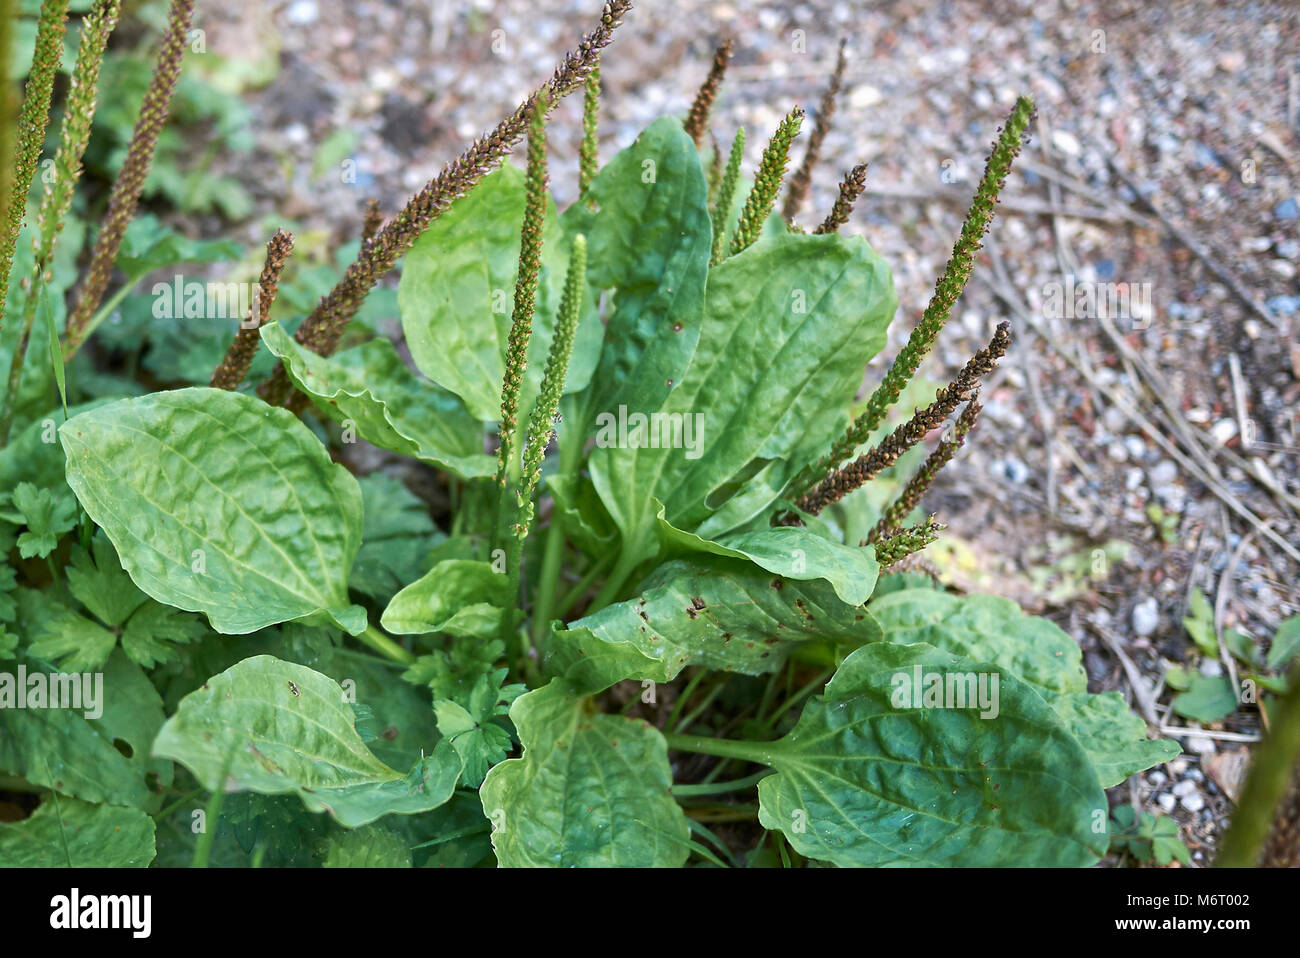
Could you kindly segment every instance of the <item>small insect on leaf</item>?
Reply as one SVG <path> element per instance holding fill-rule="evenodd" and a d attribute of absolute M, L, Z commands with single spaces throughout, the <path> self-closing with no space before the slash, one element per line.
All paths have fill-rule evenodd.
<path fill-rule="evenodd" d="M 301 693 L 299 688 L 296 683 L 290 680 L 288 684 L 289 689 L 295 697 L 300 697 Z"/>

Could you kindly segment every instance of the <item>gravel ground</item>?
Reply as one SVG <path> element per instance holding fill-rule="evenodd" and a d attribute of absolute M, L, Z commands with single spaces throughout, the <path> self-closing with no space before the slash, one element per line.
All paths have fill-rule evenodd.
<path fill-rule="evenodd" d="M 1234 663 L 1201 657 L 1181 624 L 1194 586 L 1211 598 L 1218 628 L 1234 627 L 1265 648 L 1279 620 L 1299 612 L 1300 396 L 1299 284 L 1300 12 L 1290 3 L 1009 2 L 864 4 L 823 0 L 793 4 L 681 0 L 643 3 L 630 15 L 603 63 L 602 156 L 607 158 L 662 112 L 685 112 L 720 37 L 734 36 L 736 52 L 712 125 L 723 145 L 744 125 L 751 169 L 770 131 L 794 103 L 815 109 L 844 36 L 851 60 L 806 217 L 819 221 L 845 168 L 869 161 L 869 189 L 845 231 L 863 233 L 892 265 L 899 296 L 898 343 L 918 317 L 949 251 L 992 138 L 1017 94 L 1030 93 L 1040 108 L 1033 138 L 1008 184 L 986 255 L 925 373 L 937 380 L 954 373 L 1000 319 L 1013 320 L 1013 352 L 987 387 L 981 425 L 928 499 L 950 530 L 938 559 L 944 578 L 959 587 L 1004 593 L 1061 623 L 1082 645 L 1094 689 L 1121 689 L 1154 727 L 1178 727 L 1184 755 L 1111 795 L 1175 817 L 1198 865 L 1210 860 L 1259 722 L 1253 705 L 1205 728 L 1171 713 L 1164 669 L 1180 662 L 1203 674 L 1234 673 Z M 243 94 L 254 111 L 256 149 L 230 162 L 263 207 L 349 240 L 357 234 L 365 201 L 375 197 L 388 212 L 528 93 L 595 18 L 598 0 L 408 2 L 240 1 L 204 7 L 200 20 L 213 53 L 279 66 L 273 82 Z M 551 132 L 554 190 L 562 206 L 575 197 L 580 97 L 560 106 Z M 1079 283 L 1116 294 L 1120 313 L 1107 319 L 1061 307 Z M 332 137 L 345 143 L 345 158 L 320 170 L 319 145 Z M 247 225 L 240 239 L 263 243 L 262 225 Z M 892 349 L 867 374 L 877 377 Z"/>

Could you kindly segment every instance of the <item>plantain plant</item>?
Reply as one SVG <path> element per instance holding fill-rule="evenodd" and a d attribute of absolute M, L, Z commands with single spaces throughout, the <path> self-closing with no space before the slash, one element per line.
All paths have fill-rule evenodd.
<path fill-rule="evenodd" d="M 961 293 L 1034 109 L 1019 99 L 998 136 L 964 225 L 923 317 L 866 401 L 854 400 L 868 362 L 884 348 L 897 305 L 891 269 L 863 238 L 841 232 L 866 180 L 863 165 L 846 173 L 834 205 L 810 232 L 798 223 L 845 66 L 842 54 L 796 177 L 776 210 L 804 112 L 795 106 L 772 133 L 751 179 L 742 171 L 743 131 L 724 155 L 708 124 L 732 48 L 724 43 L 687 117 L 660 118 L 602 166 L 596 154 L 601 54 L 631 4 L 609 0 L 596 27 L 533 95 L 385 221 L 371 213 L 355 254 L 325 286 L 294 275 L 294 239 L 283 229 L 268 241 L 255 302 L 209 364 L 177 363 L 160 391 L 101 389 L 80 349 L 120 323 L 132 285 L 153 268 L 231 255 L 132 221 L 180 62 L 193 4 L 175 0 L 154 79 L 75 297 L 75 251 L 56 248 L 95 97 L 71 98 L 33 259 L 15 263 L 2 340 L 12 370 L 4 420 L 15 428 L 0 456 L 0 655 L 11 672 L 102 675 L 105 695 L 95 710 L 0 708 L 0 787 L 33 796 L 30 816 L 0 827 L 0 864 L 201 864 L 800 865 L 1089 865 L 1108 850 L 1106 789 L 1178 752 L 1174 743 L 1152 739 L 1118 693 L 1089 693 L 1078 646 L 1059 628 L 999 597 L 951 594 L 908 565 L 944 528 L 919 508 L 928 487 L 977 424 L 979 385 L 1008 349 L 1006 324 L 930 399 L 914 379 Z M 560 98 L 585 91 L 578 200 L 561 212 L 548 192 L 547 117 Z M 385 471 L 358 477 L 337 459 L 360 438 L 434 480 L 424 501 Z M 401 339 L 415 369 L 366 312 L 399 260 Z M 99 0 L 83 32 L 76 75 L 90 78 L 118 6 Z M 21 125 L 7 211 L 25 203 L 32 137 Z M 37 124 L 49 94 L 34 75 L 21 117 Z M 526 137 L 525 169 L 501 162 Z M 45 0 L 51 31 L 63 22 L 60 3 Z M 210 821 L 196 840 L 190 818 L 205 809 Z"/>

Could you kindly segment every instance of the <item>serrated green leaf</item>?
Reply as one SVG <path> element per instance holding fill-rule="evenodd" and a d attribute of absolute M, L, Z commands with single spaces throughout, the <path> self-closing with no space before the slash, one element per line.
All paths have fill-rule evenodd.
<path fill-rule="evenodd" d="M 174 660 L 178 654 L 176 646 L 196 641 L 207 632 L 206 626 L 198 618 L 149 600 L 132 614 L 121 637 L 122 649 L 131 660 L 146 668 Z"/>
<path fill-rule="evenodd" d="M 689 828 L 684 814 L 670 795 L 671 775 L 663 735 L 643 721 L 617 716 L 586 713 L 583 700 L 569 695 L 560 682 L 556 682 L 517 699 L 509 712 L 525 750 L 522 758 L 502 762 L 491 769 L 480 791 L 484 812 L 494 824 L 492 840 L 499 863 L 504 867 L 678 867 L 688 858 Z"/>
<path fill-rule="evenodd" d="M 364 610 L 347 602 L 347 577 L 361 539 L 361 497 L 354 477 L 332 461 L 319 441 L 287 410 L 273 409 L 256 397 L 211 388 L 191 388 L 120 401 L 80 415 L 61 426 L 59 435 L 67 456 L 67 480 L 91 518 L 105 530 L 134 583 L 160 603 L 206 614 L 216 632 L 245 633 L 287 620 L 331 621 L 355 635 L 367 627 Z"/>
<path fill-rule="evenodd" d="M 28 527 L 16 540 L 21 557 L 27 558 L 48 556 L 57 546 L 59 538 L 76 525 L 76 504 L 46 488 L 39 488 L 28 482 L 21 482 L 13 490 L 10 498 L 12 509 L 0 513 L 0 517 Z"/>
<path fill-rule="evenodd" d="M 183 263 L 205 263 L 238 260 L 241 253 L 241 246 L 231 241 L 194 240 L 177 233 L 149 213 L 132 220 L 123 237 L 116 264 L 128 277 L 132 283 L 155 270 Z"/>
<path fill-rule="evenodd" d="M 14 823 L 0 823 L 0 868 L 110 868 L 147 867 L 155 856 L 155 830 L 153 820 L 139 809 L 90 804 L 65 797 L 57 802 L 48 798 L 27 819 Z"/>
<path fill-rule="evenodd" d="M 780 831 L 800 854 L 844 866 L 1076 866 L 1093 864 L 1107 849 L 1106 829 L 1094 830 L 1093 822 L 1106 822 L 1106 799 L 1084 754 L 1054 713 L 1030 687 L 992 664 L 975 663 L 923 644 L 905 646 L 877 643 L 857 650 L 844 661 L 821 697 L 810 701 L 794 730 L 776 743 L 753 743 L 754 756 L 778 771 L 758 784 L 761 824 Z M 899 695 L 904 683 L 910 688 L 918 667 L 924 675 L 997 675 L 996 717 L 981 718 L 981 707 L 914 708 Z"/>
<path fill-rule="evenodd" d="M 322 868 L 410 868 L 412 864 L 410 850 L 402 838 L 384 826 L 372 824 L 353 830 L 338 832 L 330 836 Z"/>
<path fill-rule="evenodd" d="M 135 586 L 121 566 L 118 557 L 106 535 L 100 531 L 92 542 L 93 555 L 80 547 L 74 548 L 66 572 L 69 590 L 80 603 L 103 623 L 112 628 L 120 626 L 149 598 Z"/>
<path fill-rule="evenodd" d="M 377 339 L 327 358 L 300 347 L 278 322 L 261 327 L 261 337 L 273 354 L 281 359 L 291 379 L 331 420 L 355 427 L 356 434 L 379 447 L 424 461 L 467 479 L 493 475 L 496 461 L 483 452 L 482 428 L 456 396 L 426 382 L 421 382 L 407 369 L 389 340 Z"/>
<path fill-rule="evenodd" d="M 442 741 L 405 776 L 382 763 L 365 745 L 355 729 L 355 717 L 339 684 L 323 674 L 264 654 L 246 659 L 209 680 L 203 687 L 184 698 L 155 740 L 153 754 L 183 763 L 207 789 L 249 790 L 265 794 L 296 793 L 311 811 L 327 811 L 344 826 L 357 827 L 389 814 L 414 814 L 437 807 L 452 795 L 462 764 L 450 743 Z"/>
<path fill-rule="evenodd" d="M 63 612 L 51 618 L 42 629 L 32 636 L 28 650 L 33 655 L 59 664 L 62 670 L 68 672 L 92 672 L 102 667 L 117 644 L 117 634 L 74 612 Z"/>
<path fill-rule="evenodd" d="M 574 690 L 589 694 L 628 678 L 668 683 L 689 664 L 755 675 L 779 669 L 790 649 L 801 643 L 824 641 L 853 647 L 880 638 L 880 628 L 866 609 L 842 603 L 827 583 L 786 580 L 756 568 L 747 561 L 702 555 L 689 560 L 673 560 L 658 568 L 641 586 L 637 597 L 607 607 L 552 634 L 543 654 L 543 664 L 551 674 L 565 677 Z"/>

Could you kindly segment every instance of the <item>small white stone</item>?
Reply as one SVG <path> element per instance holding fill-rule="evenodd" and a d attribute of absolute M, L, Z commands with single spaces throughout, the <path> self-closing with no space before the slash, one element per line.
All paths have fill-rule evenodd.
<path fill-rule="evenodd" d="M 1168 777 L 1161 771 L 1157 769 L 1150 772 L 1147 776 L 1148 782 L 1153 786 L 1158 787 L 1164 784 Z"/>
<path fill-rule="evenodd" d="M 1176 803 L 1174 796 L 1168 793 L 1160 793 L 1156 798 L 1157 803 L 1166 813 L 1174 811 Z"/>
<path fill-rule="evenodd" d="M 1184 797 L 1196 791 L 1196 783 L 1190 780 L 1185 779 L 1176 783 L 1171 790 L 1174 795 L 1180 798 Z"/>
<path fill-rule="evenodd" d="M 1154 598 L 1148 597 L 1137 604 L 1134 608 L 1132 614 L 1132 626 L 1136 635 L 1144 637 L 1152 635 L 1158 626 L 1160 620 L 1158 604 Z"/>
<path fill-rule="evenodd" d="M 1180 803 L 1184 809 L 1190 812 L 1197 812 L 1204 808 L 1205 804 L 1204 798 L 1198 793 L 1193 793 L 1181 798 Z"/>
<path fill-rule="evenodd" d="M 1052 135 L 1052 141 L 1054 146 L 1063 153 L 1069 156 L 1074 157 L 1079 155 L 1081 151 L 1081 146 L 1077 138 L 1068 132 L 1063 130 L 1055 130 Z"/>
<path fill-rule="evenodd" d="M 1208 755 L 1214 755 L 1216 748 L 1213 740 L 1207 736 L 1191 735 L 1186 738 L 1185 743 L 1185 747 L 1189 752 L 1203 756 Z"/>
<path fill-rule="evenodd" d="M 1199 670 L 1202 675 L 1212 677 L 1222 676 L 1223 672 L 1223 667 L 1221 662 L 1216 659 L 1210 659 L 1206 658 L 1200 663 Z"/>

